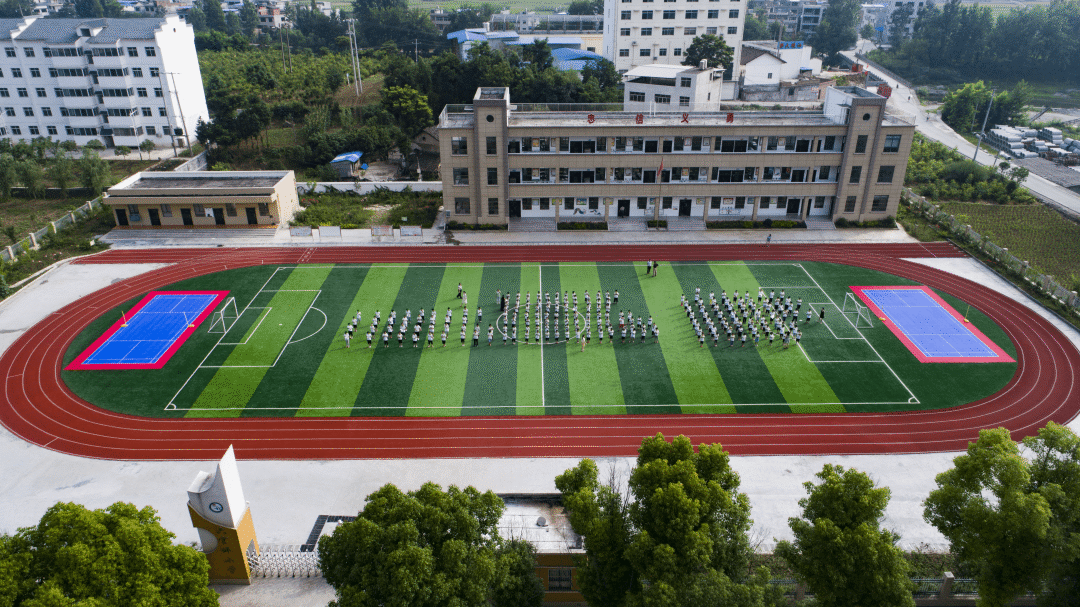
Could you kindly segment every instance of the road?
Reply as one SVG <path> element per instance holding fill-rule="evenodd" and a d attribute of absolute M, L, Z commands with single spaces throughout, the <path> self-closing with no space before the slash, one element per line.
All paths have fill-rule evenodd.
<path fill-rule="evenodd" d="M 875 71 L 875 75 L 886 80 L 893 89 L 893 93 L 888 102 L 888 107 L 894 111 L 916 117 L 917 121 L 916 125 L 917 131 L 929 138 L 955 149 L 969 159 L 975 154 L 975 146 L 957 134 L 936 115 L 926 112 L 919 103 L 915 91 L 882 73 Z M 1076 214 L 1080 214 L 1080 196 L 1070 190 L 1032 173 L 1024 182 L 1024 186 L 1038 197 L 1064 208 Z M 992 155 L 983 150 L 975 160 L 983 165 L 992 166 L 1001 161 L 996 155 Z M 857 61 L 854 51 L 845 51 L 841 53 L 853 61 Z M 866 50 L 860 47 L 860 51 Z"/>

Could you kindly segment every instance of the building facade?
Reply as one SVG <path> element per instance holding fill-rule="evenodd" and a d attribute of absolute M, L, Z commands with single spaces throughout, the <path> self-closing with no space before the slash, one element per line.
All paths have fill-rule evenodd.
<path fill-rule="evenodd" d="M 657 65 L 639 66 L 628 71 L 623 75 L 624 85 L 623 110 L 631 112 L 671 111 L 675 109 L 701 111 L 718 109 L 721 98 L 721 91 L 723 79 L 723 70 L 706 68 L 702 60 L 702 66 L 692 67 L 676 65 Z"/>
<path fill-rule="evenodd" d="M 74 141 L 81 146 L 96 138 L 108 147 L 121 146 L 136 147 L 149 138 L 159 147 L 186 146 L 199 120 L 209 120 L 192 28 L 177 15 L 158 18 L 108 19 L 40 19 L 36 17 L 0 20 L 0 46 L 5 47 L 0 62 L 0 138 L 29 139 L 40 137 Z"/>
<path fill-rule="evenodd" d="M 637 66 L 657 63 L 666 64 L 682 64 L 684 52 L 696 37 L 706 34 L 712 34 L 724 39 L 734 52 L 733 65 L 739 65 L 746 5 L 739 0 L 712 0 L 701 2 L 694 0 L 665 0 L 661 2 L 650 0 L 606 0 L 604 7 L 604 56 L 613 62 L 621 73 Z M 723 66 L 730 71 L 732 66 Z"/>
<path fill-rule="evenodd" d="M 272 227 L 289 223 L 300 209 L 294 172 L 290 171 L 189 171 L 185 172 L 139 172 L 109 189 L 103 203 L 110 207 L 118 227 L 143 228 L 207 228 Z"/>
<path fill-rule="evenodd" d="M 516 217 L 550 218 L 559 221 L 626 218 L 649 219 L 682 216 L 713 220 L 803 219 L 807 218 L 865 220 L 895 216 L 915 126 L 885 113 L 886 98 L 855 87 L 828 88 L 821 111 L 713 112 L 634 112 L 551 107 L 546 111 L 522 111 L 511 106 L 508 88 L 479 88 L 470 106 L 446 106 L 439 121 L 444 206 L 452 221 L 503 224 Z"/>

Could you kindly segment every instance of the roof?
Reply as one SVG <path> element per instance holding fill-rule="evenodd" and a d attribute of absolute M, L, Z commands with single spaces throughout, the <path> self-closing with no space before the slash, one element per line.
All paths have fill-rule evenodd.
<path fill-rule="evenodd" d="M 330 161 L 331 163 L 344 162 L 354 163 L 358 162 L 363 155 L 364 152 L 356 151 L 354 152 L 348 152 L 340 154 L 334 158 Z"/>
<path fill-rule="evenodd" d="M 568 48 L 556 48 L 551 51 L 556 69 L 564 71 L 581 71 L 589 63 L 600 61 L 608 61 L 601 55 L 587 50 Z"/>
<path fill-rule="evenodd" d="M 0 19 L 0 38 L 7 40 L 11 40 L 11 31 L 19 27 L 23 21 L 22 19 Z"/>
<path fill-rule="evenodd" d="M 456 40 L 459 44 L 468 41 L 484 41 L 487 39 L 485 31 L 482 29 L 473 28 L 475 29 L 469 29 L 461 30 L 446 34 L 447 39 Z"/>
<path fill-rule="evenodd" d="M 740 65 L 745 65 L 758 58 L 765 55 L 769 55 L 783 63 L 787 63 L 780 56 L 779 52 L 773 48 L 769 48 L 762 43 L 743 42 L 743 51 L 740 57 Z"/>
<path fill-rule="evenodd" d="M 654 64 L 650 64 L 632 68 L 624 74 L 624 78 L 646 77 L 673 78 L 680 73 L 689 72 L 698 72 L 698 68 L 680 65 Z"/>
<path fill-rule="evenodd" d="M 550 45 L 580 45 L 582 42 L 581 38 L 577 37 L 565 37 L 543 36 L 531 36 L 516 42 L 508 43 L 514 45 L 529 45 L 538 40 L 544 40 Z"/>
<path fill-rule="evenodd" d="M 100 29 L 97 35 L 84 39 L 90 44 L 111 44 L 121 40 L 154 40 L 156 32 L 165 24 L 165 18 L 149 18 L 115 19 L 111 18 L 89 19 L 48 19 L 35 19 L 16 39 L 20 41 L 40 41 L 50 44 L 65 44 L 72 43 L 79 39 L 79 30 L 83 28 Z M 21 20 L 16 20 L 16 28 Z M 1 20 L 5 22 L 13 20 Z"/>

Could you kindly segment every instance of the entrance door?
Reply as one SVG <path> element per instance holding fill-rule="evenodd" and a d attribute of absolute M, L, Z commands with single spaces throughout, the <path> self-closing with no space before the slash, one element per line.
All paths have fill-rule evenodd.
<path fill-rule="evenodd" d="M 630 213 L 630 199 L 619 199 L 617 205 L 618 203 L 617 216 L 620 217 L 629 217 Z"/>
<path fill-rule="evenodd" d="M 216 226 L 217 225 L 225 225 L 224 209 L 220 208 L 213 208 L 212 210 Z"/>
<path fill-rule="evenodd" d="M 116 214 L 117 224 L 120 226 L 128 226 L 129 224 L 126 209 L 116 208 L 115 210 Z"/>
<path fill-rule="evenodd" d="M 180 211 L 183 225 L 188 226 L 193 226 L 192 211 L 190 208 L 181 208 Z"/>
<path fill-rule="evenodd" d="M 786 210 L 787 214 L 799 214 L 801 209 L 801 198 L 795 197 L 791 197 L 787 199 L 787 208 Z"/>
<path fill-rule="evenodd" d="M 159 213 L 158 209 L 154 208 L 148 208 L 147 210 L 149 217 L 151 226 L 160 226 L 161 224 Z"/>
<path fill-rule="evenodd" d="M 691 199 L 684 198 L 679 200 L 679 211 L 678 215 L 682 217 L 687 217 L 691 215 Z"/>
<path fill-rule="evenodd" d="M 246 207 L 247 223 L 250 225 L 257 225 L 258 221 L 257 218 L 256 209 L 253 207 Z"/>
<path fill-rule="evenodd" d="M 516 218 L 521 218 L 521 200 L 509 200 L 509 210 L 508 208 L 509 217 Z"/>
<path fill-rule="evenodd" d="M 105 148 L 113 148 L 115 145 L 113 136 L 109 135 L 111 136 L 103 136 Z"/>

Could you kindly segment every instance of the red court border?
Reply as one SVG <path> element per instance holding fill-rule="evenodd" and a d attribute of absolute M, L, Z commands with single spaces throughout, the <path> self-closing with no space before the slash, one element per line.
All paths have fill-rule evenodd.
<path fill-rule="evenodd" d="M 992 362 L 996 363 L 1015 362 L 1013 358 L 972 324 L 968 323 L 957 311 L 929 287 L 921 286 L 852 286 L 851 288 L 856 294 L 874 313 L 893 334 L 903 343 L 916 359 L 923 363 L 983 363 Z M 914 344 L 904 331 L 900 329 L 884 311 L 879 308 L 864 292 L 868 290 L 919 290 L 925 293 L 955 319 L 962 322 L 962 325 L 992 351 L 997 355 L 993 357 L 961 357 L 927 356 Z"/>
<path fill-rule="evenodd" d="M 131 309 L 127 312 L 133 319 L 141 309 L 156 297 L 162 295 L 191 295 L 212 294 L 217 295 L 193 321 L 189 321 L 189 326 L 154 363 L 140 364 L 109 363 L 105 364 L 96 364 L 83 362 L 88 358 L 103 344 L 125 324 L 125 318 L 118 319 L 115 323 L 67 366 L 64 370 L 105 370 L 158 369 L 162 368 L 227 295 L 229 291 L 151 291 Z"/>
<path fill-rule="evenodd" d="M 297 247 L 115 250 L 96 255 L 76 263 L 166 263 L 171 264 L 105 287 L 53 313 L 28 330 L 0 356 L 0 423 L 22 440 L 67 454 L 115 460 L 216 460 L 232 444 L 239 459 L 296 460 L 436 458 L 635 456 L 643 436 L 685 434 L 695 443 L 719 443 L 734 455 L 816 455 L 950 452 L 963 451 L 983 428 L 1006 427 L 1015 439 L 1033 435 L 1048 422 L 1067 423 L 1080 411 L 1080 352 L 1059 330 L 1026 306 L 987 287 L 949 273 L 900 258 L 965 256 L 949 243 L 856 245 L 838 244 L 530 246 Z M 948 409 L 894 413 L 491 417 L 428 418 L 386 417 L 313 418 L 147 419 L 105 411 L 73 395 L 61 381 L 61 365 L 72 339 L 101 313 L 155 288 L 208 273 L 261 264 L 403 262 L 497 262 L 618 261 L 649 259 L 665 261 L 736 260 L 820 261 L 857 266 L 890 273 L 963 299 L 1002 327 L 1017 349 L 1017 372 L 1004 388 L 982 400 Z"/>

